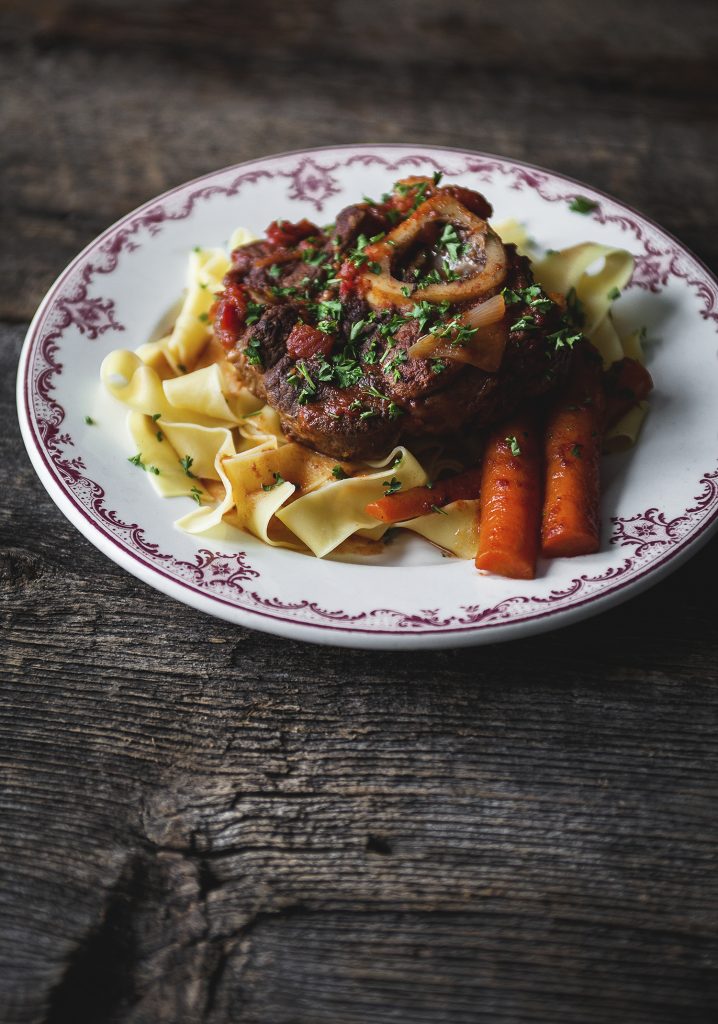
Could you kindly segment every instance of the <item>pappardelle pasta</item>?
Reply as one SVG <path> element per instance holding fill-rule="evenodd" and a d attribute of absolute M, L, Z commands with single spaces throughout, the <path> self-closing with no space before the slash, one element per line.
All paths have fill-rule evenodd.
<path fill-rule="evenodd" d="M 225 521 L 268 544 L 324 556 L 350 549 L 372 553 L 390 528 L 407 529 L 461 559 L 475 559 L 478 568 L 511 576 L 533 576 L 539 545 L 546 555 L 585 553 L 551 540 L 551 473 L 562 511 L 572 488 L 589 486 L 561 476 L 569 442 L 579 472 L 593 472 L 591 451 L 632 445 L 646 411 L 650 378 L 643 369 L 639 332 L 622 339 L 615 327 L 610 307 L 630 279 L 634 261 L 626 251 L 590 242 L 537 256 L 518 222 L 488 227 L 488 206 L 480 195 L 454 185 L 442 190 L 436 178 L 400 181 L 380 202 L 366 201 L 341 213 L 330 229 L 276 220 L 261 241 L 240 227 L 225 248 L 197 248 L 189 254 L 185 297 L 169 334 L 132 350 L 113 350 L 102 363 L 101 379 L 109 394 L 125 405 L 134 452 L 128 460 L 143 471 L 159 496 L 191 498 L 176 526 L 191 534 L 203 534 Z M 501 384 L 505 365 L 516 366 L 541 335 L 558 382 L 512 378 Z M 464 418 L 452 409 L 466 395 L 473 411 Z M 514 401 L 511 385 L 525 392 Z"/>

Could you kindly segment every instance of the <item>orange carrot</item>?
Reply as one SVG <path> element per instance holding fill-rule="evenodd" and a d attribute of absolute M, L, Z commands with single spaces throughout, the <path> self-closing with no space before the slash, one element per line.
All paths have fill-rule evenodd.
<path fill-rule="evenodd" d="M 535 575 L 541 506 L 541 456 L 539 432 L 535 417 L 526 414 L 516 416 L 491 433 L 485 449 L 481 490 L 478 551 L 475 564 L 478 569 L 515 579 L 532 579 Z"/>
<path fill-rule="evenodd" d="M 567 386 L 553 406 L 547 420 L 545 436 L 545 492 L 541 531 L 542 551 L 546 557 L 568 557 L 593 553 L 599 549 L 600 513 L 600 460 L 605 406 L 601 362 L 591 347 L 578 355 Z"/>
<path fill-rule="evenodd" d="M 652 378 L 647 370 L 637 361 L 627 357 L 614 363 L 606 374 L 604 379 L 606 398 L 605 425 L 607 429 L 613 426 L 638 403 L 646 399 L 653 386 Z"/>
<path fill-rule="evenodd" d="M 479 497 L 481 481 L 481 469 L 472 469 L 452 477 L 438 481 L 430 487 L 424 486 L 411 488 L 405 492 L 399 492 L 370 503 L 365 508 L 366 513 L 386 523 L 403 522 L 427 514 L 433 510 L 458 500 L 474 499 Z"/>

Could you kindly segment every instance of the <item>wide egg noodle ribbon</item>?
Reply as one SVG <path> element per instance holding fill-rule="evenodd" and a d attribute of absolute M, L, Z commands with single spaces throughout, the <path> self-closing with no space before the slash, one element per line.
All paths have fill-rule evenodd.
<path fill-rule="evenodd" d="M 222 248 L 210 249 L 198 249 L 190 254 L 187 281 L 187 291 L 169 340 L 167 350 L 177 369 L 193 366 L 210 338 L 209 312 L 217 293 L 223 289 L 223 279 L 230 267 L 230 260 Z"/>
<path fill-rule="evenodd" d="M 289 477 L 298 475 L 303 457 L 299 446 L 294 444 L 280 445 L 276 437 L 268 437 L 259 444 L 224 461 L 223 468 L 234 499 L 236 525 L 252 533 L 271 546 L 301 547 L 296 541 L 285 536 L 270 536 L 270 525 L 276 512 L 296 492 L 296 485 Z"/>
<path fill-rule="evenodd" d="M 419 534 L 439 547 L 463 559 L 474 559 L 478 545 L 478 520 L 479 500 L 460 500 L 445 506 L 440 512 L 433 512 L 403 523 L 396 524 L 399 528 L 407 529 Z"/>
<path fill-rule="evenodd" d="M 630 280 L 634 265 L 633 257 L 625 250 L 590 242 L 585 242 L 547 255 L 533 266 L 534 276 L 547 292 L 557 292 L 566 295 L 573 289 L 582 306 L 585 317 L 584 330 L 589 338 L 608 312 L 612 301 L 611 295 L 616 288 L 620 292 Z M 593 274 L 587 273 L 588 268 L 601 259 L 605 262 L 599 271 Z"/>
<path fill-rule="evenodd" d="M 236 425 L 245 414 L 261 409 L 262 403 L 246 388 L 237 389 L 234 394 L 230 393 L 219 365 L 215 363 L 189 373 L 164 381 L 162 386 L 169 402 L 173 407 L 194 412 L 202 416 L 208 417 L 226 424 Z"/>
<path fill-rule="evenodd" d="M 520 254 L 531 256 L 534 243 L 530 237 L 524 224 L 514 219 L 509 219 L 497 225 L 494 225 L 494 229 L 501 239 L 504 244 L 514 244 Z"/>
<path fill-rule="evenodd" d="M 218 479 L 225 489 L 224 497 L 212 505 L 205 505 L 205 495 L 203 491 L 200 497 L 200 507 L 187 514 L 176 521 L 175 526 L 191 534 L 200 534 L 217 526 L 222 522 L 223 518 L 231 512 L 235 503 L 232 488 L 224 470 L 225 460 L 232 457 L 236 452 L 230 431 L 219 428 L 214 433 L 224 435 L 219 447 L 215 454 L 212 479 Z"/>
<path fill-rule="evenodd" d="M 303 495 L 277 512 L 277 517 L 319 557 L 323 557 L 354 533 L 362 529 L 373 529 L 377 526 L 376 519 L 365 512 L 366 505 L 383 497 L 385 491 L 384 482 L 395 477 L 404 489 L 424 485 L 428 479 L 425 471 L 411 453 L 405 447 L 397 447 L 384 459 L 366 464 L 376 471 L 340 480 L 334 480 Z"/>

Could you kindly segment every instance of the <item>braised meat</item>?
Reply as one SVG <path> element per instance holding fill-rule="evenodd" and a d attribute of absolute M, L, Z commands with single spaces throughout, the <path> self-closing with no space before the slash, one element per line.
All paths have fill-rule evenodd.
<path fill-rule="evenodd" d="M 521 403 L 551 391 L 564 377 L 580 334 L 559 299 L 547 295 L 534 283 L 529 261 L 509 245 L 504 246 L 485 220 L 492 210 L 481 194 L 459 186 L 440 186 L 437 177 L 405 179 L 378 202 L 366 201 L 343 209 L 332 226 L 323 230 L 308 221 L 272 223 L 265 239 L 235 250 L 224 290 L 214 308 L 214 328 L 244 384 L 278 411 L 286 434 L 337 459 L 360 460 L 384 455 L 397 442 L 482 428 L 508 415 Z"/>

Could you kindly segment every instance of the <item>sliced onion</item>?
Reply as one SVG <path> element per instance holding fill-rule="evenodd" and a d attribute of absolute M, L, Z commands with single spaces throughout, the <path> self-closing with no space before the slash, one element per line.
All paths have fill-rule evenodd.
<path fill-rule="evenodd" d="M 505 303 L 502 295 L 498 294 L 464 312 L 459 319 L 460 325 L 477 328 L 477 332 L 464 346 L 452 346 L 448 339 L 429 333 L 419 338 L 408 350 L 408 357 L 413 358 L 444 358 L 473 365 L 487 372 L 496 372 L 500 366 L 508 336 L 505 327 L 499 323 L 505 315 Z"/>

